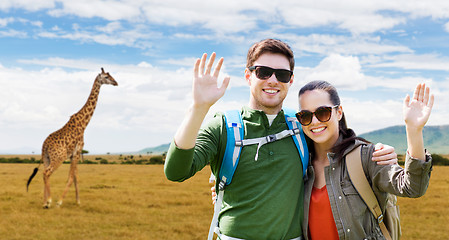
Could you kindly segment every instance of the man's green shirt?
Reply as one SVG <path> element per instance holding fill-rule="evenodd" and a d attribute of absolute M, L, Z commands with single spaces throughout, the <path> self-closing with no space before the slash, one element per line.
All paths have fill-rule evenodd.
<path fill-rule="evenodd" d="M 231 184 L 226 187 L 223 202 L 223 207 L 219 216 L 220 231 L 227 236 L 246 239 L 291 239 L 302 235 L 304 185 L 303 180 L 302 165 L 299 154 L 292 138 L 288 137 L 262 146 L 259 151 L 259 158 L 255 160 L 257 144 L 243 147 L 237 168 L 234 174 Z M 210 162 L 212 172 L 217 175 L 220 168 L 226 145 L 226 130 L 223 125 L 224 121 L 222 114 L 217 114 L 207 125 L 203 126 L 199 133 L 196 144 L 194 149 L 184 150 L 180 149 L 172 142 L 168 152 L 164 170 L 167 178 L 173 181 L 183 181 L 191 177 Z M 279 113 L 270 127 L 264 111 L 254 110 L 244 106 L 241 111 L 244 125 L 244 139 L 249 139 L 267 136 L 288 129 L 283 111 Z"/>

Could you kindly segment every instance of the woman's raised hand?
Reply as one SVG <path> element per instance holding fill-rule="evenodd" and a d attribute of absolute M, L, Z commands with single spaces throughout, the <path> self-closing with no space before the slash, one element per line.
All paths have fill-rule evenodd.
<path fill-rule="evenodd" d="M 430 88 L 424 84 L 418 84 L 416 88 L 412 100 L 408 94 L 404 100 L 403 113 L 404 119 L 407 127 L 414 128 L 421 131 L 428 120 L 433 106 L 434 100 L 434 95 L 430 93 Z"/>

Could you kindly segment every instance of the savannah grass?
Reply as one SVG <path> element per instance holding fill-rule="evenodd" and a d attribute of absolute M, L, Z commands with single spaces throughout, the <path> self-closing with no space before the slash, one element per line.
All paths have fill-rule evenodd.
<path fill-rule="evenodd" d="M 69 164 L 64 164 L 50 177 L 53 202 L 51 209 L 43 209 L 43 191 L 42 166 L 26 193 L 26 182 L 36 164 L 0 164 L 0 233 L 1 239 L 99 239 L 203 239 L 206 234 L 209 222 L 213 212 L 211 203 L 207 172 L 203 171 L 193 178 L 181 184 L 170 182 L 163 176 L 163 165 L 78 165 L 81 206 L 76 205 L 73 185 L 65 198 L 63 205 L 59 208 L 55 205 L 64 189 L 68 174 Z"/>
<path fill-rule="evenodd" d="M 210 172 L 207 167 L 192 178 L 182 183 L 173 183 L 165 179 L 162 165 L 78 165 L 81 206 L 76 205 L 73 185 L 60 208 L 55 206 L 64 188 L 68 175 L 69 164 L 63 164 L 50 178 L 53 204 L 51 209 L 42 209 L 43 193 L 42 166 L 29 188 L 29 193 L 26 192 L 26 181 L 37 164 L 0 164 L 0 239 L 28 239 L 93 239 L 97 240 L 108 239 L 205 239 L 213 213 L 208 180 Z M 449 167 L 434 166 L 429 188 L 425 196 L 417 199 L 398 198 L 401 213 L 402 239 L 449 239 L 449 233 L 445 230 L 449 219 Z"/>

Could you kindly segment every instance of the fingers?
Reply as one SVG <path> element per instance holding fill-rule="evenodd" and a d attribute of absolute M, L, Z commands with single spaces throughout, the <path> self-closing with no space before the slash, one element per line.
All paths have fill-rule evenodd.
<path fill-rule="evenodd" d="M 423 102 L 426 106 L 427 105 L 429 101 L 430 89 L 430 88 L 425 86 L 425 83 L 424 85 L 425 91 L 424 93 Z"/>
<path fill-rule="evenodd" d="M 222 84 L 220 88 L 220 90 L 224 92 L 227 88 L 229 84 L 230 80 L 230 77 L 228 76 L 226 77 L 225 77 Z"/>
<path fill-rule="evenodd" d="M 418 84 L 415 89 L 413 96 L 414 101 L 415 100 L 418 100 L 419 90 L 420 92 L 420 85 L 422 84 Z"/>
<path fill-rule="evenodd" d="M 199 76 L 199 74 L 204 75 L 210 75 L 216 57 L 216 53 L 214 52 L 213 52 L 210 57 L 208 62 L 206 66 L 207 54 L 208 53 L 204 53 L 201 58 L 202 59 L 197 59 L 195 64 L 194 71 L 195 76 Z M 223 58 L 220 58 L 215 69 L 213 73 L 213 76 L 217 78 L 223 64 Z"/>
<path fill-rule="evenodd" d="M 372 161 L 379 162 L 393 160 L 397 161 L 397 154 L 395 152 L 391 152 L 382 154 L 379 154 L 379 152 L 374 152 L 372 157 Z M 376 155 L 374 154 L 377 153 Z"/>
<path fill-rule="evenodd" d="M 220 58 L 214 71 L 213 76 L 217 78 L 218 78 L 219 73 L 221 69 L 224 59 L 222 58 Z"/>
<path fill-rule="evenodd" d="M 428 107 L 430 108 L 428 109 L 432 109 L 434 102 L 434 95 L 432 94 L 430 94 L 430 88 L 428 87 L 426 87 L 424 100 L 424 104 Z"/>
<path fill-rule="evenodd" d="M 413 99 L 421 102 L 426 106 L 430 108 L 434 107 L 433 106 L 434 100 L 434 95 L 432 94 L 430 94 L 430 87 L 426 86 L 425 82 L 420 84 L 418 84 L 415 90 Z"/>
<path fill-rule="evenodd" d="M 407 94 L 404 100 L 404 107 L 408 107 L 410 103 L 410 96 Z"/>
<path fill-rule="evenodd" d="M 204 74 L 204 70 L 205 64 L 207 58 L 207 54 L 205 52 L 202 56 L 199 67 L 200 74 L 202 75 Z"/>
<path fill-rule="evenodd" d="M 382 161 L 384 160 L 397 158 L 397 153 L 396 155 L 394 147 L 390 146 L 385 144 L 385 145 L 381 143 L 377 143 L 375 147 L 375 151 L 373 153 L 373 161 Z"/>
<path fill-rule="evenodd" d="M 391 146 L 386 144 L 378 143 L 375 146 L 375 153 L 374 151 L 373 156 L 378 156 L 390 153 L 394 153 L 395 151 L 394 147 Z"/>
<path fill-rule="evenodd" d="M 382 161 L 378 161 L 377 164 L 380 165 L 393 165 L 398 163 L 398 159 L 396 158 L 394 159 Z"/>
<path fill-rule="evenodd" d="M 418 84 L 420 85 L 420 89 L 418 99 L 419 102 L 423 102 L 424 95 L 425 91 L 425 84 Z"/>
<path fill-rule="evenodd" d="M 209 75 L 211 71 L 211 69 L 215 60 L 216 54 L 217 53 L 213 52 L 212 55 L 211 55 L 205 71 L 205 75 Z"/>
<path fill-rule="evenodd" d="M 215 204 L 217 196 L 215 189 L 215 186 L 213 186 L 212 188 L 211 186 L 211 191 L 212 203 Z"/>
<path fill-rule="evenodd" d="M 195 63 L 194 66 L 194 78 L 198 78 L 199 73 L 199 69 L 200 61 L 202 61 L 198 58 Z"/>
<path fill-rule="evenodd" d="M 384 145 L 381 143 L 376 143 L 374 151 L 377 151 L 383 149 Z"/>
<path fill-rule="evenodd" d="M 429 108 L 431 110 L 433 106 L 434 102 L 434 96 L 433 93 L 430 97 L 429 103 L 427 105 Z"/>

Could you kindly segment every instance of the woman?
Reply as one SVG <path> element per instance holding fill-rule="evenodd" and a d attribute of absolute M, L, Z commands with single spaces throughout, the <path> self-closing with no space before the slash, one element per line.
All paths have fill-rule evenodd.
<path fill-rule="evenodd" d="M 362 158 L 362 164 L 368 179 L 379 202 L 386 201 L 387 193 L 405 197 L 418 197 L 424 195 L 429 182 L 431 167 L 431 157 L 424 150 L 422 130 L 429 117 L 434 99 L 433 95 L 429 95 L 429 88 L 422 84 L 417 85 L 412 101 L 408 95 L 404 101 L 403 112 L 406 128 L 408 149 L 406 159 L 405 170 L 398 165 L 380 165 L 370 160 L 373 152 L 373 145 L 365 140 L 357 137 L 353 131 L 346 126 L 346 121 L 337 91 L 332 85 L 324 81 L 314 81 L 305 85 L 299 92 L 299 102 L 301 111 L 297 113 L 297 117 L 301 124 L 304 132 L 311 141 L 309 148 L 311 153 L 309 167 L 307 171 L 305 193 L 304 232 L 306 239 L 384 239 L 376 220 L 356 191 L 349 178 L 345 163 L 346 154 L 361 144 L 367 149 L 369 158 Z M 372 117 L 380 117 L 374 113 Z"/>

